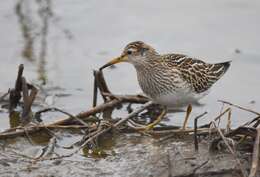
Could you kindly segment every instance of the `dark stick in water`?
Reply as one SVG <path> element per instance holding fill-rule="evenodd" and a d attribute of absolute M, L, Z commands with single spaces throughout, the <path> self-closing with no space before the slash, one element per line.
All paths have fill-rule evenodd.
<path fill-rule="evenodd" d="M 198 144 L 197 129 L 197 125 L 198 119 L 199 119 L 208 113 L 206 112 L 205 112 L 201 114 L 195 118 L 194 123 L 194 141 L 195 151 L 198 151 Z"/>
<path fill-rule="evenodd" d="M 9 112 L 10 114 L 13 110 L 18 104 L 21 98 L 22 84 L 22 77 L 24 68 L 23 64 L 20 64 L 19 67 L 16 81 L 15 86 L 15 88 L 10 90 L 9 101 Z"/>

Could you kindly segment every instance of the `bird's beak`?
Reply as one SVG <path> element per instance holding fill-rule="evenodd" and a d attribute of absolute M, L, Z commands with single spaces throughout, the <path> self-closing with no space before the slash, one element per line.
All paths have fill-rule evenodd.
<path fill-rule="evenodd" d="M 113 59 L 109 62 L 101 67 L 100 70 L 101 70 L 107 67 L 117 63 L 124 62 L 126 61 L 128 57 L 126 55 L 122 55 L 118 57 Z"/>

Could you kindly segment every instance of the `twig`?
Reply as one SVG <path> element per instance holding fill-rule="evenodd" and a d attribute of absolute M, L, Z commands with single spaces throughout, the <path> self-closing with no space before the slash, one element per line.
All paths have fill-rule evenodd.
<path fill-rule="evenodd" d="M 230 111 L 230 108 L 227 108 L 226 110 L 213 119 L 215 122 L 221 119 L 221 117 L 229 111 Z M 213 121 L 211 121 L 211 122 L 201 126 L 198 127 L 202 128 L 205 127 L 210 127 L 210 125 L 211 125 Z"/>
<path fill-rule="evenodd" d="M 227 109 L 215 118 L 214 117 L 214 121 L 216 121 L 220 119 L 221 119 L 222 116 L 231 110 L 231 108 L 227 108 Z"/>
<path fill-rule="evenodd" d="M 40 114 L 45 112 L 52 111 L 56 111 L 64 114 L 69 116 L 69 117 L 74 119 L 83 125 L 87 127 L 88 127 L 88 124 L 87 124 L 82 120 L 76 116 L 73 115 L 65 111 L 58 108 L 52 107 L 54 108 L 47 108 L 42 110 L 35 113 L 35 116 L 40 116 Z"/>
<path fill-rule="evenodd" d="M 238 134 L 242 134 L 248 136 L 254 137 L 256 136 L 256 132 L 255 128 L 245 127 L 241 126 L 236 129 L 229 132 L 225 134 L 225 137 L 229 137 L 234 136 Z M 212 122 L 207 125 L 214 124 L 217 128 L 216 124 L 216 121 L 222 117 L 225 113 L 231 110 L 229 107 L 228 109 L 227 109 L 214 119 L 214 121 L 210 121 Z M 210 150 L 214 150 L 216 146 L 218 143 L 222 138 L 217 138 L 219 139 L 214 139 L 211 144 L 210 146 Z M 206 125 L 202 126 L 200 127 L 206 127 L 204 126 Z"/>
<path fill-rule="evenodd" d="M 249 127 L 238 127 L 237 129 L 233 130 L 226 134 L 225 133 L 225 137 L 230 137 L 238 135 L 242 135 L 249 136 L 253 138 L 257 137 L 256 136 L 256 132 L 257 133 L 255 128 Z M 216 146 L 219 142 L 220 140 L 221 142 L 221 138 L 216 138 L 218 139 L 214 139 L 211 144 L 210 146 L 210 150 L 214 150 Z"/>
<path fill-rule="evenodd" d="M 101 94 L 105 102 L 107 101 L 107 99 L 105 95 L 102 94 L 105 93 L 111 93 L 108 88 L 104 78 L 103 73 L 101 70 L 94 70 L 95 84 L 96 82 L 97 87 L 100 91 Z"/>
<path fill-rule="evenodd" d="M 0 97 L 0 102 L 4 100 L 5 98 L 9 93 L 9 91 L 5 93 Z"/>
<path fill-rule="evenodd" d="M 194 177 L 194 175 L 198 169 L 199 169 L 205 165 L 210 161 L 208 160 L 207 160 L 195 168 L 193 170 L 192 174 Z"/>
<path fill-rule="evenodd" d="M 186 128 L 185 130 L 181 129 L 164 130 L 158 130 L 160 131 L 152 130 L 148 131 L 150 135 L 151 134 L 157 135 L 164 134 L 174 134 L 173 136 L 177 134 L 193 133 L 194 131 L 193 127 L 192 129 L 190 129 Z M 198 128 L 197 131 L 197 133 L 202 132 L 208 132 L 209 130 L 209 128 Z"/>
<path fill-rule="evenodd" d="M 109 101 L 105 103 L 103 103 L 85 112 L 80 113 L 74 117 L 78 117 L 80 119 L 88 118 L 89 116 L 94 115 L 97 113 L 104 111 L 108 109 L 113 108 L 122 103 L 123 102 L 122 100 L 118 100 L 114 99 L 114 100 Z M 73 118 L 71 117 L 67 118 L 66 118 L 55 122 L 48 125 L 65 125 L 72 124 Z"/>
<path fill-rule="evenodd" d="M 227 147 L 235 159 L 235 160 L 239 166 L 240 169 L 243 176 L 243 177 L 247 177 L 247 173 L 245 169 L 243 167 L 240 161 L 236 155 L 235 151 L 234 151 L 228 143 L 225 136 L 223 134 L 219 127 L 216 127 L 218 131 L 219 134 Z M 216 125 L 215 121 L 211 122 L 216 126 Z"/>
<path fill-rule="evenodd" d="M 161 112 L 154 121 L 147 124 L 148 125 L 144 125 L 137 127 L 133 127 L 134 129 L 142 133 L 142 131 L 148 132 L 150 130 L 154 128 L 154 126 L 155 126 L 160 123 L 160 122 L 166 114 L 167 113 L 167 109 L 168 108 L 164 107 Z"/>
<path fill-rule="evenodd" d="M 93 105 L 91 106 L 95 107 L 97 104 L 97 100 L 98 94 L 97 96 L 98 92 L 97 79 L 96 81 L 97 78 L 95 76 L 95 71 L 93 72 L 94 76 L 94 82 L 93 86 L 94 84 L 93 93 Z"/>
<path fill-rule="evenodd" d="M 113 127 L 116 127 L 124 123 L 129 119 L 133 117 L 144 110 L 150 106 L 154 104 L 153 101 L 150 101 L 148 102 L 143 105 L 138 109 L 137 109 L 131 113 L 126 117 L 123 119 L 122 119 L 116 123 L 115 123 Z"/>
<path fill-rule="evenodd" d="M 257 116 L 257 117 L 253 119 L 250 121 L 249 121 L 242 125 L 243 126 L 248 126 L 253 123 L 259 120 L 260 120 L 260 116 Z"/>
<path fill-rule="evenodd" d="M 22 76 L 24 68 L 24 67 L 22 64 L 20 65 L 19 66 L 16 82 L 15 84 L 15 88 L 14 89 L 10 89 L 9 100 L 9 113 L 11 113 L 12 112 L 15 107 L 16 109 L 16 107 L 19 102 L 21 98 L 21 93 L 20 93 L 22 89 Z"/>
<path fill-rule="evenodd" d="M 139 97 L 139 96 L 134 95 L 131 95 L 127 96 L 117 97 L 121 99 L 114 99 L 107 102 L 101 104 L 85 112 L 80 113 L 77 115 L 75 116 L 79 118 L 79 119 L 83 119 L 100 112 L 102 112 L 108 109 L 113 108 L 122 103 L 130 102 L 133 103 L 144 103 L 145 100 L 144 99 Z M 51 124 L 49 125 L 65 125 L 71 123 L 72 119 L 72 118 L 69 117 Z M 146 101 L 147 103 L 147 100 Z"/>
<path fill-rule="evenodd" d="M 48 145 L 47 145 L 42 149 L 42 153 L 37 157 L 34 159 L 38 159 L 44 157 L 51 156 L 54 152 L 55 147 L 57 143 L 57 141 L 55 137 L 52 137 L 49 141 Z"/>
<path fill-rule="evenodd" d="M 229 102 L 222 100 L 218 100 L 218 101 L 229 105 L 240 109 L 245 111 L 250 112 L 259 116 L 260 116 L 260 113 L 250 109 L 246 108 L 243 107 Z"/>
<path fill-rule="evenodd" d="M 30 136 L 26 129 L 26 127 L 23 128 L 28 141 L 31 145 L 34 145 L 33 141 Z"/>
<path fill-rule="evenodd" d="M 53 126 L 48 126 L 45 128 L 54 129 L 81 129 L 92 128 L 88 126 L 76 125 L 65 125 L 67 126 L 59 125 L 51 125 Z"/>
<path fill-rule="evenodd" d="M 24 68 L 23 64 L 20 64 L 19 66 L 17 78 L 15 85 L 15 90 L 17 91 L 21 91 L 22 89 L 22 77 Z"/>
<path fill-rule="evenodd" d="M 130 96 L 125 96 L 121 99 L 115 99 L 99 105 L 85 112 L 80 113 L 73 117 L 76 117 L 79 119 L 83 119 L 87 118 L 92 115 L 94 115 L 97 113 L 104 111 L 108 109 L 113 108 L 120 104 L 128 102 L 137 103 L 143 103 L 146 99 L 145 100 L 141 97 L 133 95 L 128 95 Z M 46 129 L 43 127 L 51 127 L 60 126 L 69 125 L 73 124 L 74 118 L 70 116 L 69 117 L 55 122 L 53 123 L 48 124 L 44 126 L 40 126 L 32 127 L 28 128 L 27 131 L 28 133 L 32 133 Z M 25 132 L 22 130 L 18 130 L 14 132 L 13 131 L 17 129 L 9 129 L 1 133 L 0 134 L 0 139 L 7 138 L 11 138 L 19 136 L 24 135 Z"/>
<path fill-rule="evenodd" d="M 29 102 L 29 94 L 28 87 L 26 81 L 26 80 L 23 76 L 22 78 L 22 92 L 24 105 L 21 118 L 21 123 L 24 125 L 30 122 L 31 120 L 31 115 L 30 117 L 31 110 L 31 106 Z"/>
<path fill-rule="evenodd" d="M 195 151 L 198 151 L 198 144 L 197 129 L 197 125 L 198 119 L 202 117 L 208 113 L 206 112 L 205 112 L 201 114 L 195 118 L 194 123 L 194 143 Z"/>
<path fill-rule="evenodd" d="M 257 131 L 257 135 L 255 139 L 254 147 L 253 152 L 252 163 L 250 171 L 249 177 L 255 177 L 259 167 L 259 161 L 260 149 L 259 145 L 260 147 L 260 128 L 258 128 Z"/>
<path fill-rule="evenodd" d="M 31 107 L 34 101 L 38 91 L 38 89 L 32 85 L 31 85 L 27 83 L 25 78 L 23 76 L 22 79 L 22 89 L 23 99 L 24 105 L 22 113 L 21 120 L 22 125 L 26 125 L 27 124 L 31 121 L 32 117 L 31 111 Z M 29 95 L 29 89 L 31 90 Z"/>
<path fill-rule="evenodd" d="M 226 129 L 226 133 L 230 132 L 231 130 L 231 109 L 228 113 L 228 119 Z"/>
<path fill-rule="evenodd" d="M 91 127 L 71 125 L 40 125 L 38 126 L 34 126 L 26 127 L 26 130 L 28 134 L 30 134 L 44 130 L 53 129 L 67 129 L 72 128 L 76 129 L 83 128 L 89 128 L 91 132 L 92 131 L 93 131 L 97 128 L 95 127 Z M 25 128 L 12 128 L 12 131 L 8 131 L 9 129 L 1 133 L 0 134 L 0 139 L 14 138 L 16 137 L 25 135 L 26 133 L 24 129 Z M 17 131 L 14 131 L 15 130 Z"/>
<path fill-rule="evenodd" d="M 38 89 L 34 86 L 30 84 L 26 83 L 28 88 L 29 90 L 30 88 L 30 94 L 28 99 L 28 103 L 30 107 L 31 107 L 35 99 L 38 92 Z"/>
<path fill-rule="evenodd" d="M 80 151 L 80 150 L 90 142 L 97 138 L 99 136 L 109 131 L 113 128 L 115 128 L 121 125 L 127 121 L 129 119 L 135 116 L 141 112 L 146 109 L 153 104 L 155 104 L 151 101 L 150 101 L 146 103 L 139 108 L 134 111 L 124 118 L 119 121 L 113 125 L 104 129 L 99 130 L 92 136 L 87 139 L 78 149 L 71 153 L 67 155 L 61 156 L 60 157 L 45 159 L 47 158 L 40 159 L 43 160 L 52 160 L 67 157 L 69 157 Z"/>
<path fill-rule="evenodd" d="M 255 128 L 257 128 L 260 123 L 260 120 L 257 120 L 255 124 L 252 126 Z"/>
<path fill-rule="evenodd" d="M 130 102 L 131 104 L 134 103 L 138 103 L 143 104 L 149 101 L 149 98 L 146 97 L 141 95 L 119 95 L 108 93 L 103 93 L 104 96 L 107 96 L 115 99 L 124 100 L 127 102 Z"/>

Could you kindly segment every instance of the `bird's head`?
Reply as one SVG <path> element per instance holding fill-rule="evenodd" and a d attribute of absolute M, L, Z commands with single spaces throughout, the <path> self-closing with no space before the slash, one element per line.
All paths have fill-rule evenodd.
<path fill-rule="evenodd" d="M 139 65 L 145 62 L 157 55 L 159 54 L 150 46 L 141 41 L 136 41 L 128 44 L 124 49 L 122 53 L 119 57 L 116 58 L 111 60 L 111 61 L 104 65 L 100 68 L 101 70 L 107 67 L 117 63 L 124 62 L 128 62 L 134 65 Z"/>

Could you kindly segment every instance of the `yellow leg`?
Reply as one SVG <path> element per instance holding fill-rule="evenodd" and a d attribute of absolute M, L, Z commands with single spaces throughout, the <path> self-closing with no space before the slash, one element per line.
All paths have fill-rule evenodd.
<path fill-rule="evenodd" d="M 165 109 L 164 107 L 161 113 L 156 119 L 155 121 L 151 123 L 146 126 L 145 125 L 144 131 L 148 131 L 152 129 L 153 129 L 153 127 L 159 123 L 165 115 L 167 111 L 166 107 Z"/>
<path fill-rule="evenodd" d="M 189 104 L 186 111 L 186 114 L 182 129 L 185 130 L 186 128 L 189 117 L 192 110 L 192 108 L 191 104 Z"/>

